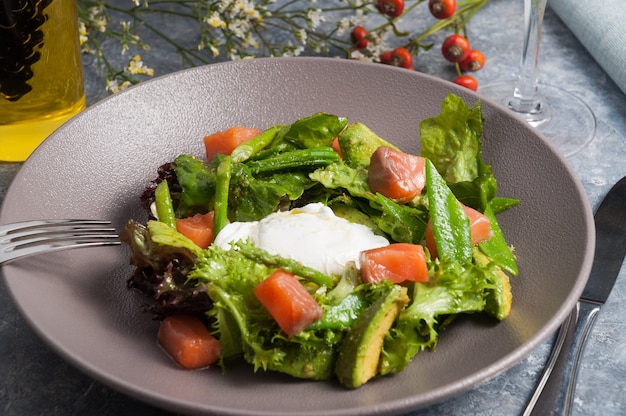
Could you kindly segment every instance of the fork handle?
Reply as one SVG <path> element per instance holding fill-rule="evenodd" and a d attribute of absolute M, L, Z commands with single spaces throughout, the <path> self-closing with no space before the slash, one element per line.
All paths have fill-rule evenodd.
<path fill-rule="evenodd" d="M 524 411 L 523 416 L 543 416 L 548 415 L 569 416 L 572 407 L 580 359 L 590 332 L 601 306 L 600 304 L 579 300 L 579 301 L 561 330 L 565 332 L 561 343 L 557 342 L 553 348 L 550 358 L 535 392 Z"/>

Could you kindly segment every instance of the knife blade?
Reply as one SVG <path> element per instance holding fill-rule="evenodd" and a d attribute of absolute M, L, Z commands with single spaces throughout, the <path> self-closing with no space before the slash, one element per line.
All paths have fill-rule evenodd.
<path fill-rule="evenodd" d="M 589 335 L 602 306 L 607 300 L 621 269 L 626 253 L 626 176 L 611 188 L 595 212 L 596 244 L 592 268 L 589 278 L 577 305 L 562 325 L 539 383 L 523 414 L 524 416 L 555 415 L 569 415 L 573 401 L 579 362 Z"/>

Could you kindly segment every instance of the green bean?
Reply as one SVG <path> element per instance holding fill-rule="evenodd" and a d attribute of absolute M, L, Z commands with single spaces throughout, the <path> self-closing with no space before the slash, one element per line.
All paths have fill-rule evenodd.
<path fill-rule="evenodd" d="M 253 160 L 257 161 L 266 159 L 287 151 L 294 150 L 291 144 L 284 142 L 280 142 L 278 143 L 274 143 L 269 147 L 262 150 L 250 157 L 246 163 Z"/>
<path fill-rule="evenodd" d="M 426 161 L 426 173 L 428 198 L 430 214 L 437 251 L 440 257 L 464 264 L 472 258 L 472 247 L 469 221 L 462 207 L 444 180 L 430 160 Z"/>
<path fill-rule="evenodd" d="M 271 254 L 264 250 L 255 246 L 256 245 L 237 242 L 237 248 L 240 253 L 246 257 L 256 262 L 262 263 L 271 267 L 276 267 L 307 279 L 319 285 L 330 287 L 335 286 L 335 279 L 331 276 L 304 265 L 295 260 Z"/>
<path fill-rule="evenodd" d="M 266 173 L 299 169 L 305 167 L 323 167 L 338 161 L 340 159 L 338 154 L 331 148 L 320 148 L 318 149 L 302 149 L 294 150 L 283 153 L 261 160 L 250 161 L 246 164 L 250 169 L 253 174 Z"/>
<path fill-rule="evenodd" d="M 244 162 L 257 153 L 272 143 L 283 128 L 283 125 L 277 125 L 269 128 L 250 140 L 241 144 L 235 148 L 231 154 L 233 162 Z"/>
<path fill-rule="evenodd" d="M 155 202 L 158 220 L 176 229 L 176 219 L 174 211 L 173 204 L 167 181 L 163 179 L 157 186 L 155 190 Z"/>
<path fill-rule="evenodd" d="M 230 156 L 226 156 L 220 163 L 217 169 L 214 211 L 214 231 L 213 235 L 215 236 L 228 224 L 228 209 L 229 189 L 230 185 L 232 160 Z"/>

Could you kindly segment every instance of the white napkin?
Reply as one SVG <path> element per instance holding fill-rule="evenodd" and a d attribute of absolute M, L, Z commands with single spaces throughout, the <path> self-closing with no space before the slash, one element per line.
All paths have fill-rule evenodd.
<path fill-rule="evenodd" d="M 593 57 L 625 94 L 626 92 L 626 0 L 549 0 L 548 4 L 575 35 Z"/>

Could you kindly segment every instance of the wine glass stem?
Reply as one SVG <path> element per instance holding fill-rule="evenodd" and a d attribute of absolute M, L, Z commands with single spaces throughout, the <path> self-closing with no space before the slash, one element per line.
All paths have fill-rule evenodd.
<path fill-rule="evenodd" d="M 540 122 L 546 109 L 541 107 L 548 105 L 542 102 L 538 94 L 537 87 L 538 57 L 542 23 L 546 6 L 547 0 L 524 0 L 524 40 L 519 73 L 513 97 L 509 104 L 510 108 L 519 113 L 530 114 L 534 114 L 538 120 L 534 120 L 535 123 Z"/>

